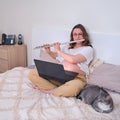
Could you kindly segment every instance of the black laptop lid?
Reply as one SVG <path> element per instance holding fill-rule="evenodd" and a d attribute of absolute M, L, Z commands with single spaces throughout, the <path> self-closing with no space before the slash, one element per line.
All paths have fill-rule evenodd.
<path fill-rule="evenodd" d="M 34 59 L 35 64 L 37 69 L 40 76 L 46 79 L 51 79 L 56 80 L 60 82 L 65 83 L 67 81 L 74 79 L 78 73 L 71 72 L 67 71 L 67 72 L 64 70 L 63 65 L 49 62 L 45 61 L 39 60 Z"/>

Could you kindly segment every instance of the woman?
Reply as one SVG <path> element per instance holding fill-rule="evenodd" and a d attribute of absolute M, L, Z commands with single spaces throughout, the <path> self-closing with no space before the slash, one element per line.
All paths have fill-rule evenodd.
<path fill-rule="evenodd" d="M 49 46 L 47 48 L 48 44 L 45 44 L 45 51 L 51 56 L 56 59 L 60 61 L 60 62 L 64 67 L 65 70 L 71 71 L 79 73 L 79 75 L 74 79 L 63 84 L 57 82 L 53 80 L 49 81 L 44 79 L 39 76 L 36 70 L 32 70 L 29 75 L 30 80 L 40 89 L 44 92 L 53 94 L 56 96 L 64 96 L 68 97 L 72 96 L 76 96 L 80 91 L 86 84 L 86 75 L 90 74 L 89 73 L 88 65 L 93 58 L 93 49 L 90 42 L 88 34 L 86 30 L 82 24 L 78 24 L 74 26 L 71 32 L 70 38 L 71 37 L 70 41 L 75 41 L 83 39 L 85 40 L 83 42 L 79 42 L 73 43 L 68 46 L 62 50 L 61 50 L 59 42 L 54 43 L 53 46 L 55 48 L 55 52 L 51 51 Z"/>

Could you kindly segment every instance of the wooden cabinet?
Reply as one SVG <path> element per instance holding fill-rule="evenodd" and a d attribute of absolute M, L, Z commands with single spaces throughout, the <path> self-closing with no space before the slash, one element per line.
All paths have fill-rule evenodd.
<path fill-rule="evenodd" d="M 21 66 L 23 67 L 27 66 L 27 46 L 25 45 L 1 45 L 0 48 L 0 72 L 5 72 L 7 70 L 11 69 L 15 67 Z"/>

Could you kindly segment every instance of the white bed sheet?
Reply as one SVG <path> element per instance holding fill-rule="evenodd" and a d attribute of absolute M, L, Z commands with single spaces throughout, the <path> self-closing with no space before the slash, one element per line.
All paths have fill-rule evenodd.
<path fill-rule="evenodd" d="M 43 93 L 39 90 L 33 88 L 28 78 L 28 74 L 30 70 L 31 69 L 21 67 L 17 67 L 4 73 L 0 74 L 0 119 L 3 120 L 53 120 L 120 120 L 120 94 L 110 92 L 114 102 L 114 110 L 110 113 L 109 114 L 101 113 L 96 112 L 90 105 L 85 104 L 78 99 L 77 99 L 73 97 L 68 98 L 64 97 L 56 97 L 52 95 Z"/>

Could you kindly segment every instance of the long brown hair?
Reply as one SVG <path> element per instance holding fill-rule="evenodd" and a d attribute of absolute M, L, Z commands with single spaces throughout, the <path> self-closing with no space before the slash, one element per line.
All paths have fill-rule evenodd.
<path fill-rule="evenodd" d="M 89 39 L 89 36 L 85 28 L 82 24 L 78 24 L 74 26 L 71 32 L 70 37 L 70 41 L 73 41 L 73 33 L 74 29 L 78 28 L 82 30 L 83 34 L 83 39 L 84 39 L 86 40 L 82 42 L 82 45 L 85 46 L 91 46 L 92 47 L 91 43 Z M 69 44 L 70 48 L 69 46 L 69 49 L 75 48 L 74 47 L 76 43 Z"/>

